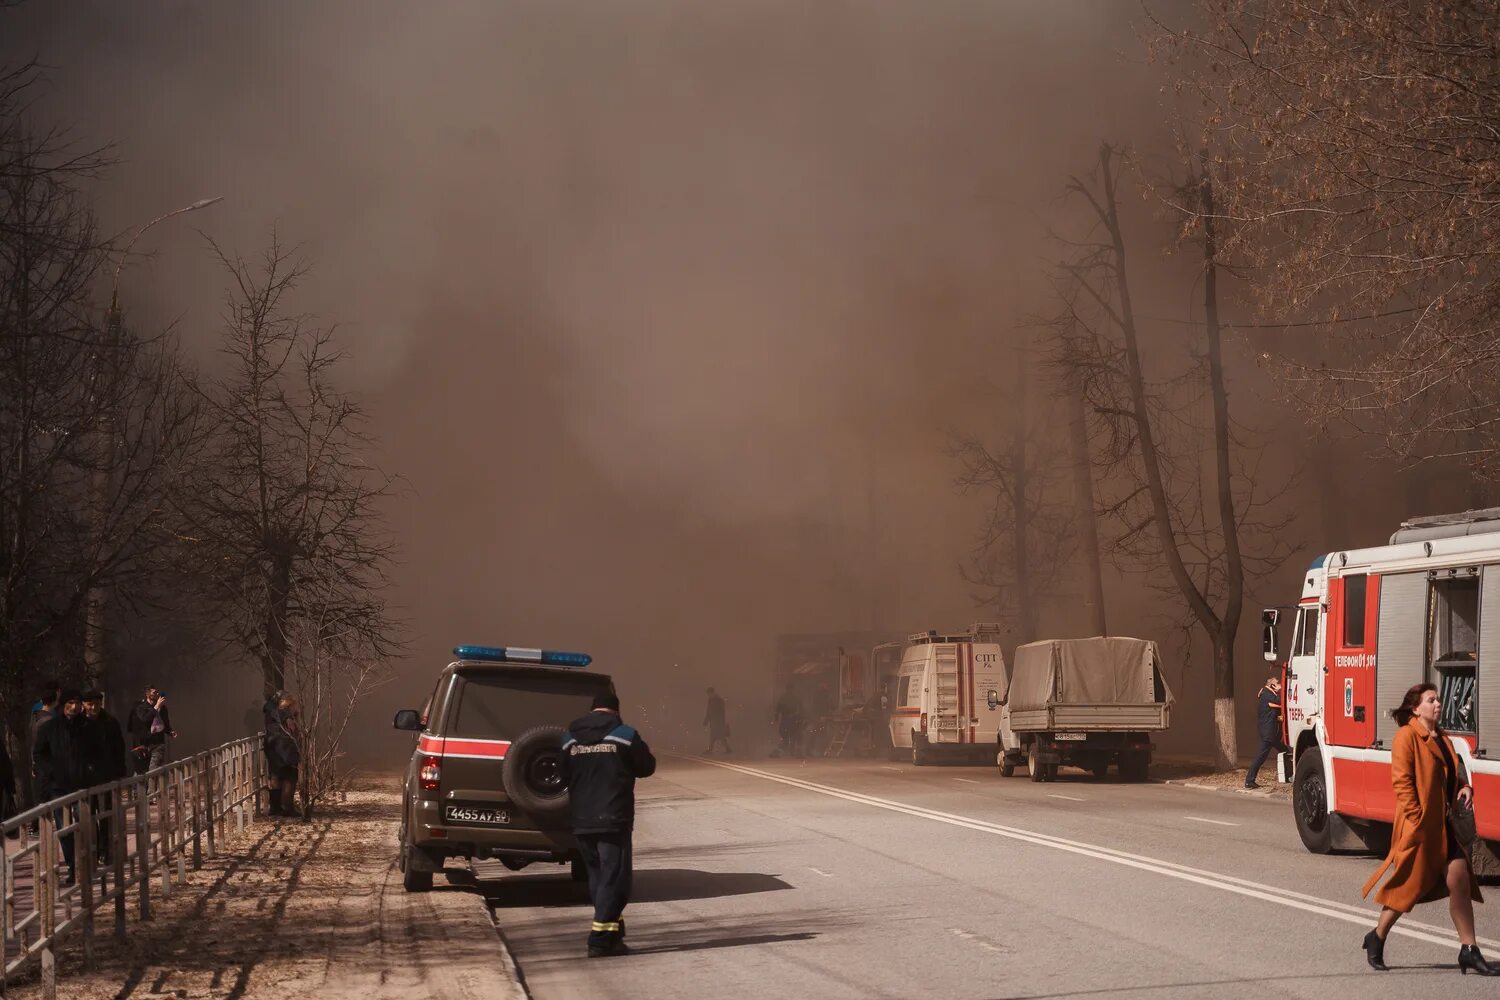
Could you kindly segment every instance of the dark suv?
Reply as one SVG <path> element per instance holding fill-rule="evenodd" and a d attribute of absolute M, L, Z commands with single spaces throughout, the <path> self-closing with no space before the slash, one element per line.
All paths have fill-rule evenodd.
<path fill-rule="evenodd" d="M 535 862 L 572 863 L 573 878 L 584 877 L 569 825 L 567 793 L 559 772 L 561 738 L 568 722 L 587 713 L 595 694 L 613 689 L 610 676 L 581 669 L 591 662 L 586 654 L 499 647 L 461 646 L 454 648 L 456 660 L 442 671 L 423 712 L 407 709 L 396 713 L 394 728 L 419 732 L 405 776 L 400 841 L 400 861 L 406 891 L 426 891 L 447 857 L 498 859 L 513 871 Z"/>

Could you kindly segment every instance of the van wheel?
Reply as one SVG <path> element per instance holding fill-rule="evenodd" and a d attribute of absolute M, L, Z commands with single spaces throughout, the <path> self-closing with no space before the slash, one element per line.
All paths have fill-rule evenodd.
<path fill-rule="evenodd" d="M 1032 782 L 1038 783 L 1046 780 L 1046 768 L 1039 760 L 1038 743 L 1034 741 L 1028 746 L 1027 755 L 1027 762 L 1028 774 Z"/>
<path fill-rule="evenodd" d="M 1299 835 L 1306 849 L 1315 854 L 1328 854 L 1332 847 L 1332 827 L 1327 809 L 1326 781 L 1320 755 L 1316 750 L 1308 749 L 1297 761 L 1294 772 L 1292 795 L 1294 815 Z"/>
<path fill-rule="evenodd" d="M 916 766 L 930 766 L 933 762 L 933 758 L 928 746 L 927 737 L 913 729 L 912 734 L 912 763 Z"/>
<path fill-rule="evenodd" d="M 1151 757 L 1149 751 L 1132 751 L 1121 754 L 1118 765 L 1121 779 L 1127 782 L 1139 783 L 1148 781 Z"/>
<path fill-rule="evenodd" d="M 433 873 L 415 871 L 408 867 L 403 873 L 403 887 L 406 892 L 410 893 L 429 892 L 433 886 Z"/>
<path fill-rule="evenodd" d="M 1002 759 L 999 765 L 1000 775 L 1005 778 L 1009 778 L 1013 776 L 1015 771 L 1015 764 L 1008 759 Z"/>

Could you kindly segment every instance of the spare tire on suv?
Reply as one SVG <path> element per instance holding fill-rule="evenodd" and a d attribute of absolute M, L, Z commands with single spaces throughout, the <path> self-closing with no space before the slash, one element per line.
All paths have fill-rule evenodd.
<path fill-rule="evenodd" d="M 566 732 L 560 726 L 542 725 L 527 730 L 511 742 L 502 765 L 502 786 L 512 803 L 538 820 L 560 820 L 566 817 L 569 805 L 568 793 L 562 777 L 562 743 Z"/>

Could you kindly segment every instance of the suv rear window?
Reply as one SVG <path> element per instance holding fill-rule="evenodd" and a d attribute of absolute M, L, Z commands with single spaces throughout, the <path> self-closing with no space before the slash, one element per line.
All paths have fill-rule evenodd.
<path fill-rule="evenodd" d="M 514 739 L 533 726 L 549 724 L 563 726 L 588 712 L 594 695 L 602 689 L 607 691 L 608 683 L 592 677 L 544 676 L 533 677 L 469 675 L 465 677 L 460 688 L 451 736 L 473 738 Z"/>

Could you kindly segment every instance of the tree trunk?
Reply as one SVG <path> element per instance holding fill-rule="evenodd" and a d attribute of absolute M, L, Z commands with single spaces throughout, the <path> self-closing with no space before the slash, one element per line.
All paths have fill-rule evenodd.
<path fill-rule="evenodd" d="M 1215 753 L 1217 771 L 1227 771 L 1236 767 L 1239 755 L 1236 721 L 1236 701 L 1234 689 L 1234 639 L 1221 629 L 1213 638 Z"/>
<path fill-rule="evenodd" d="M 263 625 L 262 650 L 263 691 L 267 698 L 286 688 L 285 667 L 288 645 L 287 630 L 291 583 L 292 558 L 289 554 L 278 553 L 274 559 L 265 621 Z"/>
<path fill-rule="evenodd" d="M 1066 371 L 1067 384 L 1065 390 L 1069 406 L 1069 425 L 1072 473 L 1075 502 L 1080 526 L 1079 537 L 1085 564 L 1084 601 L 1085 618 L 1089 635 L 1107 636 L 1107 623 L 1103 589 L 1101 562 L 1084 396 L 1076 370 L 1070 367 Z"/>
<path fill-rule="evenodd" d="M 1028 455 L 1026 398 L 1028 377 L 1026 355 L 1018 351 L 1016 368 L 1014 432 L 1012 450 L 1013 485 L 1012 508 L 1014 513 L 1013 572 L 1018 620 L 1018 645 L 1034 641 L 1037 631 L 1037 601 L 1032 587 L 1029 555 L 1030 513 L 1028 494 L 1029 482 L 1027 459 Z"/>
<path fill-rule="evenodd" d="M 1235 693 L 1234 672 L 1235 641 L 1242 613 L 1244 596 L 1244 572 L 1233 493 L 1228 404 L 1222 357 L 1222 336 L 1217 303 L 1217 250 L 1213 192 L 1206 152 L 1202 155 L 1201 206 L 1203 223 L 1205 323 L 1214 424 L 1214 444 L 1219 515 L 1224 547 L 1225 598 L 1220 627 L 1214 632 L 1215 652 L 1215 719 L 1221 770 L 1233 767 L 1237 756 L 1235 719 L 1233 709 Z"/>

